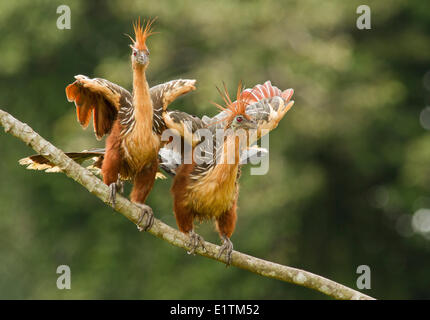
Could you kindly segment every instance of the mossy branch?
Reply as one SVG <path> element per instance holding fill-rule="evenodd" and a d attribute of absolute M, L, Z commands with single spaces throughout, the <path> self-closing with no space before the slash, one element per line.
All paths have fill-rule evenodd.
<path fill-rule="evenodd" d="M 44 139 L 30 127 L 16 119 L 6 112 L 0 109 L 0 123 L 6 131 L 24 142 L 60 168 L 66 175 L 79 183 L 105 203 L 109 205 L 109 188 L 98 178 L 89 171 L 72 160 L 59 149 Z M 232 258 L 232 265 L 261 275 L 313 289 L 331 297 L 338 299 L 374 299 L 369 296 L 328 279 L 306 271 L 263 260 L 237 251 L 233 251 Z M 178 247 L 189 250 L 188 237 L 155 218 L 153 226 L 148 232 Z M 121 195 L 117 195 L 115 210 L 136 224 L 139 218 L 140 208 Z M 197 254 L 225 263 L 227 262 L 224 256 L 217 258 L 219 246 L 205 241 L 206 250 L 196 249 Z"/>

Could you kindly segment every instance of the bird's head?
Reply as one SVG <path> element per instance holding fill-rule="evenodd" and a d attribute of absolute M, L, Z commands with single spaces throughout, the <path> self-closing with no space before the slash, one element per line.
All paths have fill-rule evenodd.
<path fill-rule="evenodd" d="M 257 129 L 257 124 L 246 112 L 246 108 L 248 104 L 247 100 L 242 98 L 243 89 L 241 81 L 238 86 L 236 97 L 236 101 L 232 102 L 224 83 L 224 92 L 217 88 L 225 103 L 225 107 L 218 105 L 220 104 L 213 103 L 220 109 L 227 112 L 227 116 L 222 120 L 225 120 L 226 125 L 225 126 L 226 129 L 230 128 L 235 131 L 241 129 L 248 131 L 248 130 Z"/>
<path fill-rule="evenodd" d="M 149 36 L 155 34 L 152 30 L 152 25 L 157 18 L 148 20 L 145 24 L 145 20 L 142 25 L 139 17 L 137 22 L 133 24 L 135 36 L 134 40 L 131 36 L 130 38 L 133 43 L 129 46 L 132 50 L 131 58 L 133 66 L 141 66 L 146 68 L 149 63 L 149 50 L 146 44 L 146 41 Z"/>

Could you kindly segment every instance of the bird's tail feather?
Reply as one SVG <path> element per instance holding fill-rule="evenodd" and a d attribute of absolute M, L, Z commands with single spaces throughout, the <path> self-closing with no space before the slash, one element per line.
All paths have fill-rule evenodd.
<path fill-rule="evenodd" d="M 84 161 L 92 159 L 93 163 L 89 167 L 89 169 L 94 169 L 99 170 L 102 164 L 105 151 L 104 149 L 95 149 L 91 150 L 85 150 L 81 152 L 70 152 L 66 153 L 66 155 L 81 165 Z M 62 170 L 57 166 L 51 163 L 45 156 L 41 155 L 33 155 L 19 160 L 19 164 L 25 166 L 30 170 L 42 170 L 46 172 L 62 172 Z"/>

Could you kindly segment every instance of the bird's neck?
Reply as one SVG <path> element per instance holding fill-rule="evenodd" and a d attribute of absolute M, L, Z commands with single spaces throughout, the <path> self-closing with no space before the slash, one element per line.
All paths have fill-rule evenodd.
<path fill-rule="evenodd" d="M 145 68 L 140 66 L 133 66 L 133 105 L 135 109 L 135 118 L 138 126 L 148 134 L 152 133 L 153 113 L 153 109 L 152 100 L 150 95 L 149 86 L 147 82 L 145 72 Z"/>
<path fill-rule="evenodd" d="M 235 174 L 239 165 L 240 159 L 240 144 L 239 137 L 235 136 L 227 136 L 223 142 L 223 146 L 221 150 L 221 155 L 217 159 L 219 162 L 216 164 L 214 169 L 220 174 L 222 171 L 222 176 L 227 176 L 231 174 Z"/>
<path fill-rule="evenodd" d="M 242 148 L 241 146 L 242 142 L 240 137 L 235 135 L 228 135 L 225 140 L 224 142 L 224 146 L 222 150 L 223 154 L 222 157 L 224 161 L 224 163 L 235 165 L 237 166 L 239 163 L 239 158 L 240 152 Z"/>
<path fill-rule="evenodd" d="M 217 157 L 219 161 L 207 174 L 206 179 L 212 180 L 216 182 L 221 188 L 225 188 L 229 190 L 233 190 L 234 185 L 235 185 L 239 168 L 239 158 L 240 150 L 239 145 L 234 141 L 237 140 L 233 137 L 227 137 L 224 142 L 220 157 Z"/>

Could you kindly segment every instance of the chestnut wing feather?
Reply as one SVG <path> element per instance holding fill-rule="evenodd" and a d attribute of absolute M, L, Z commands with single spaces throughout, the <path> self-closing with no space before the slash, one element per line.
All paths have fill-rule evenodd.
<path fill-rule="evenodd" d="M 132 96 L 129 91 L 107 80 L 100 78 L 91 79 L 82 75 L 78 75 L 75 82 L 66 87 L 66 94 L 69 101 L 74 101 L 77 109 L 77 118 L 82 126 L 86 129 L 93 113 L 94 129 L 97 138 L 100 139 L 111 130 L 114 121 L 118 116 L 125 132 L 132 121 L 134 109 L 132 103 Z M 163 119 L 162 114 L 169 104 L 180 96 L 196 89 L 195 86 L 195 80 L 183 79 L 177 79 L 150 88 L 150 92 L 154 110 L 153 131 L 160 135 L 167 127 Z"/>
<path fill-rule="evenodd" d="M 93 113 L 93 121 L 95 134 L 97 139 L 101 139 L 104 135 L 110 132 L 114 121 L 117 118 L 119 110 L 124 109 L 128 110 L 133 108 L 132 103 L 132 96 L 127 90 L 107 80 L 99 78 L 91 79 L 82 75 L 76 75 L 76 81 L 66 87 L 66 95 L 69 101 L 74 102 L 76 106 L 77 118 L 83 128 L 87 127 Z"/>

